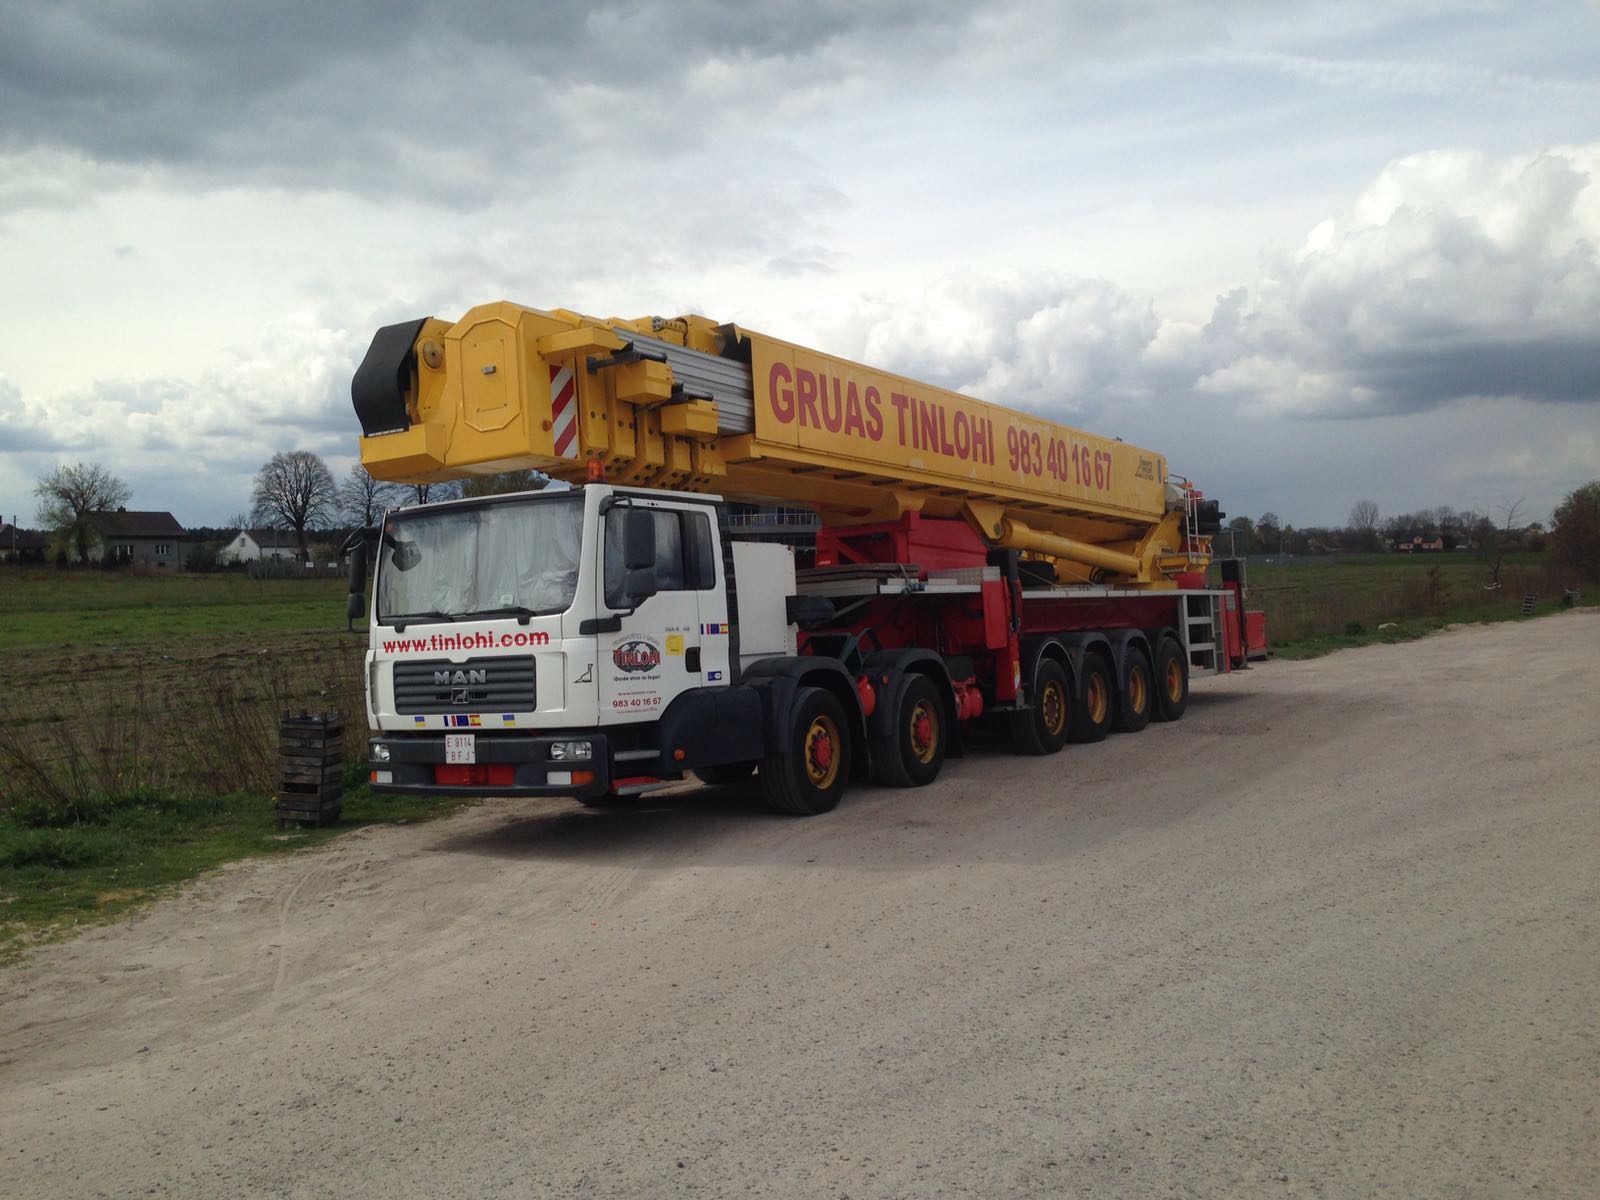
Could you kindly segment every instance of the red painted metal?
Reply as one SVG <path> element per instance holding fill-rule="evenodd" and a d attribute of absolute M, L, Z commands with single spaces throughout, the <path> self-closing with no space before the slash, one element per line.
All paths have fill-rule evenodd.
<path fill-rule="evenodd" d="M 855 684 L 863 716 L 870 717 L 876 709 L 876 691 L 871 680 L 867 675 L 864 674 L 856 677 Z"/>

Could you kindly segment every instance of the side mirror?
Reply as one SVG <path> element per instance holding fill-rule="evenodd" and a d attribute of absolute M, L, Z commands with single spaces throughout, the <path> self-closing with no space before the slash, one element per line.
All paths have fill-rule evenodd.
<path fill-rule="evenodd" d="M 348 631 L 354 631 L 354 621 L 363 618 L 365 614 L 364 592 L 366 579 L 367 547 L 365 540 L 357 541 L 351 548 L 348 578 L 348 592 L 346 610 Z"/>
<path fill-rule="evenodd" d="M 624 589 L 629 603 L 635 607 L 658 592 L 658 587 L 654 569 L 650 567 L 627 570 L 624 579 Z"/>
<path fill-rule="evenodd" d="M 653 569 L 656 559 L 655 530 L 655 519 L 652 510 L 629 508 L 625 511 L 624 540 L 624 566 L 628 573 L 631 592 L 631 577 L 634 572 Z M 652 585 L 649 594 L 654 594 L 655 589 Z"/>
<path fill-rule="evenodd" d="M 356 543 L 350 551 L 348 574 L 348 591 L 353 594 L 360 594 L 365 588 L 367 560 L 367 545 L 364 540 Z"/>

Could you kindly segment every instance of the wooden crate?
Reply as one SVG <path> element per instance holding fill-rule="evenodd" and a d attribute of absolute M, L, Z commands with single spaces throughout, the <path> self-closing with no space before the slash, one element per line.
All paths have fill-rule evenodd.
<path fill-rule="evenodd" d="M 300 713 L 297 717 L 286 712 L 280 722 L 280 774 L 276 797 L 276 812 L 279 829 L 292 822 L 320 825 L 337 820 L 341 816 L 344 766 L 342 717 L 337 713 Z"/>

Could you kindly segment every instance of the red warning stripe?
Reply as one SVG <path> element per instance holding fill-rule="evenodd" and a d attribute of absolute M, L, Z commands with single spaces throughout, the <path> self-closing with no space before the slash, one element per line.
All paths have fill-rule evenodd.
<path fill-rule="evenodd" d="M 575 457 L 576 430 L 575 375 L 570 367 L 552 365 L 549 369 L 550 374 L 553 447 L 555 454 L 565 457 Z"/>

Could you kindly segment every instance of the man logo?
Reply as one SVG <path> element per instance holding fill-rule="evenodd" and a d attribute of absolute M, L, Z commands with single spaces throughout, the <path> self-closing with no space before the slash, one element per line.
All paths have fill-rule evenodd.
<path fill-rule="evenodd" d="M 436 670 L 433 674 L 433 681 L 436 686 L 461 686 L 487 683 L 487 668 L 474 669 Z"/>

